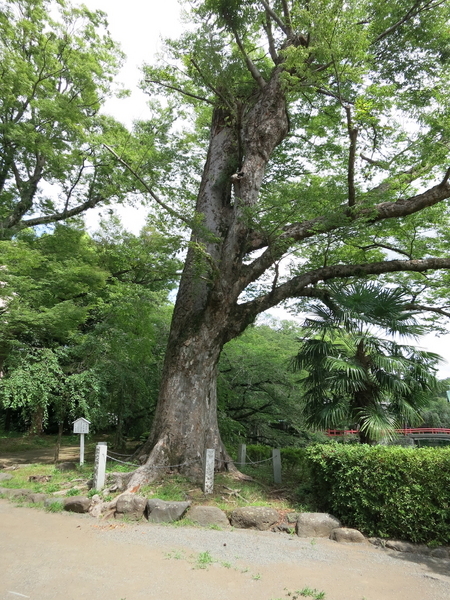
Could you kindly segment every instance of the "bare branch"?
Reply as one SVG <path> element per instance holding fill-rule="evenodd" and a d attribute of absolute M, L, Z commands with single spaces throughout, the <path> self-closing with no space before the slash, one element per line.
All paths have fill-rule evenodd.
<path fill-rule="evenodd" d="M 276 48 L 273 36 L 271 21 L 266 11 L 267 20 L 266 18 L 266 23 L 262 24 L 266 33 L 269 47 L 269 52 L 272 59 L 275 64 L 278 64 L 280 59 L 279 58 Z"/>
<path fill-rule="evenodd" d="M 146 79 L 145 81 L 148 83 L 152 83 L 171 90 L 176 91 L 188 97 L 202 101 L 203 101 L 211 105 L 215 105 L 212 101 L 207 98 L 188 92 L 176 86 L 174 86 L 155 80 Z"/>
<path fill-rule="evenodd" d="M 365 246 L 358 246 L 356 247 L 364 251 L 373 249 L 380 248 L 402 255 L 408 258 L 408 259 L 412 259 L 411 255 L 407 252 L 390 245 L 382 243 L 376 242 L 375 243 Z"/>
<path fill-rule="evenodd" d="M 345 106 L 347 121 L 347 126 L 350 142 L 347 179 L 348 185 L 348 206 L 350 207 L 354 206 L 356 201 L 355 182 L 355 170 L 356 148 L 358 132 L 358 129 L 354 127 L 352 120 L 351 108 L 349 106 Z"/>
<path fill-rule="evenodd" d="M 450 317 L 450 312 L 440 307 L 435 307 L 417 304 L 413 302 L 405 305 L 405 310 L 411 310 L 421 312 L 432 312 L 446 317 Z"/>
<path fill-rule="evenodd" d="M 34 226 L 52 223 L 58 221 L 65 220 L 76 215 L 80 214 L 90 208 L 93 208 L 106 199 L 101 196 L 97 196 L 96 198 L 91 198 L 85 202 L 69 210 L 65 210 L 62 212 L 21 221 L 18 226 L 19 230 L 29 227 L 34 227 Z"/>
<path fill-rule="evenodd" d="M 243 56 L 246 63 L 247 67 L 253 78 L 257 82 L 258 86 L 262 89 L 266 86 L 266 82 L 263 78 L 256 66 L 245 51 L 242 41 L 240 37 L 235 29 L 233 29 L 234 37 L 235 35 L 236 42 Z"/>
<path fill-rule="evenodd" d="M 321 281 L 326 281 L 334 279 L 354 277 L 364 277 L 368 275 L 378 275 L 397 272 L 422 272 L 430 270 L 446 269 L 450 268 L 450 258 L 430 258 L 419 260 L 397 260 L 363 264 L 347 265 L 335 265 L 314 270 L 293 278 L 270 292 L 251 301 L 237 305 L 233 317 L 239 322 L 249 323 L 259 314 L 287 299 L 299 297 L 314 298 L 319 297 L 316 288 L 312 287 Z"/>
<path fill-rule="evenodd" d="M 180 213 L 179 213 L 172 208 L 163 201 L 158 196 L 147 184 L 131 166 L 115 152 L 112 148 L 105 144 L 102 144 L 124 167 L 129 170 L 132 175 L 136 178 L 155 201 L 171 215 L 187 224 L 188 226 L 192 225 L 189 219 L 185 217 Z"/>
<path fill-rule="evenodd" d="M 80 168 L 77 175 L 66 196 L 66 197 L 65 205 L 63 213 L 67 211 L 69 202 L 73 192 L 78 184 L 85 168 L 85 161 L 83 158 L 83 163 Z"/>
<path fill-rule="evenodd" d="M 289 35 L 288 30 L 284 23 L 283 22 L 273 10 L 270 6 L 266 0 L 260 0 L 266 11 L 266 12 L 270 17 L 282 30 L 287 36 Z"/>

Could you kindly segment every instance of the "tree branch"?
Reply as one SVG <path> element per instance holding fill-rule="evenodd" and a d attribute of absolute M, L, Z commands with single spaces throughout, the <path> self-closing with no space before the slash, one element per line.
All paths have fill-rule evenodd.
<path fill-rule="evenodd" d="M 286 36 L 290 36 L 289 35 L 288 29 L 283 22 L 273 10 L 270 6 L 266 0 L 260 0 L 266 11 L 266 12 L 272 19 L 282 30 L 286 35 Z"/>
<path fill-rule="evenodd" d="M 423 305 L 417 304 L 413 302 L 405 305 L 405 310 L 410 310 L 422 312 L 432 312 L 450 318 L 450 312 L 440 307 L 434 307 Z"/>
<path fill-rule="evenodd" d="M 238 46 L 243 56 L 246 63 L 247 67 L 253 78 L 257 82 L 258 86 L 262 89 L 266 86 L 266 82 L 263 78 L 256 66 L 245 51 L 242 41 L 236 30 L 233 27 L 233 32 Z"/>
<path fill-rule="evenodd" d="M 291 17 L 288 5 L 287 0 L 281 0 L 282 6 L 283 8 L 284 18 L 286 25 L 286 30 L 288 37 L 292 37 L 293 35 L 293 31 Z"/>
<path fill-rule="evenodd" d="M 214 106 L 213 102 L 207 98 L 188 92 L 176 86 L 173 86 L 156 80 L 146 79 L 146 83 L 151 83 L 162 86 L 162 87 L 176 91 L 188 97 L 202 101 Z"/>
<path fill-rule="evenodd" d="M 257 315 L 287 299 L 298 297 L 316 298 L 321 297 L 323 293 L 312 287 L 321 281 L 327 281 L 333 279 L 340 279 L 352 277 L 364 277 L 370 275 L 378 275 L 397 272 L 424 272 L 424 271 L 450 268 L 450 258 L 430 258 L 419 260 L 397 260 L 363 264 L 349 265 L 336 265 L 317 269 L 293 278 L 287 282 L 282 284 L 272 291 L 249 302 L 237 305 L 232 315 L 232 319 L 236 319 L 236 323 L 245 323 L 245 326 L 254 320 Z"/>
<path fill-rule="evenodd" d="M 429 10 L 446 3 L 447 0 L 441 0 L 434 2 L 431 0 L 426 1 L 423 7 L 419 6 L 422 4 L 422 0 L 417 0 L 408 12 L 394 24 L 378 35 L 372 43 L 376 43 L 382 40 L 396 30 L 402 25 L 422 12 Z"/>
<path fill-rule="evenodd" d="M 279 58 L 276 48 L 273 36 L 271 21 L 266 11 L 266 23 L 263 24 L 263 27 L 266 33 L 269 47 L 269 52 L 272 59 L 275 64 L 278 64 L 280 59 Z"/>
<path fill-rule="evenodd" d="M 106 144 L 102 144 L 124 167 L 128 169 L 133 176 L 137 179 L 154 200 L 172 216 L 180 220 L 186 224 L 191 228 L 192 224 L 190 220 L 179 213 L 172 208 L 163 201 L 159 197 L 147 184 L 131 166 L 123 159 L 110 147 Z"/>
<path fill-rule="evenodd" d="M 192 64 L 199 74 L 206 86 L 219 98 L 223 101 L 225 105 L 232 109 L 233 107 L 225 96 L 216 88 L 209 82 L 206 79 L 204 75 L 197 62 L 191 56 L 190 60 Z"/>
<path fill-rule="evenodd" d="M 373 249 L 380 248 L 399 254 L 404 256 L 409 259 L 412 259 L 411 254 L 405 251 L 384 243 L 374 242 L 375 243 L 365 246 L 355 246 L 358 248 L 364 251 Z"/>
<path fill-rule="evenodd" d="M 105 199 L 101 196 L 97 196 L 96 198 L 91 198 L 85 202 L 69 210 L 65 210 L 62 212 L 30 219 L 20 222 L 17 228 L 21 230 L 28 227 L 33 227 L 39 225 L 48 224 L 57 221 L 65 220 L 76 215 L 80 214 L 90 208 L 93 208 Z"/>
<path fill-rule="evenodd" d="M 346 207 L 341 207 L 339 220 L 339 212 L 335 211 L 332 219 L 321 217 L 300 223 L 295 223 L 285 227 L 283 232 L 274 242 L 274 248 L 268 247 L 263 253 L 250 264 L 242 266 L 241 291 L 250 283 L 259 277 L 277 260 L 286 252 L 286 245 L 308 239 L 320 233 L 326 233 L 334 231 L 359 221 L 369 225 L 384 220 L 408 216 L 429 207 L 433 206 L 450 197 L 450 185 L 448 181 L 439 184 L 422 193 L 412 197 L 391 202 L 381 203 L 370 208 L 354 208 L 350 210 Z M 249 251 L 258 249 L 267 245 L 267 241 L 264 237 L 258 238 L 254 235 Z"/>
<path fill-rule="evenodd" d="M 348 188 L 348 206 L 350 207 L 354 206 L 356 202 L 355 181 L 355 170 L 356 148 L 357 143 L 358 129 L 353 126 L 351 111 L 350 106 L 345 106 L 347 121 L 347 126 L 350 143 L 348 163 L 348 172 L 347 176 Z"/>

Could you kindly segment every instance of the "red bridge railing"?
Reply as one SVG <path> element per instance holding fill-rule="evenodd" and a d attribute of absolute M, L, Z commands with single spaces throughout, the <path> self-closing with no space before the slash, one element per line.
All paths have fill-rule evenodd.
<path fill-rule="evenodd" d="M 435 434 L 446 434 L 450 436 L 450 428 L 403 428 L 394 430 L 401 435 L 412 435 L 410 434 L 418 435 L 422 434 L 426 435 Z M 330 437 L 337 437 L 347 435 L 357 434 L 360 432 L 354 429 L 348 430 L 329 429 L 324 432 Z"/>

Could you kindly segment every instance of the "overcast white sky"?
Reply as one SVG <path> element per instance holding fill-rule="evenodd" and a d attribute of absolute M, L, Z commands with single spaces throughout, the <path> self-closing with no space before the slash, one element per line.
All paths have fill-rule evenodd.
<path fill-rule="evenodd" d="M 161 49 L 161 37 L 175 37 L 183 31 L 180 7 L 178 0 L 84 0 L 84 4 L 92 9 L 99 9 L 107 13 L 112 37 L 121 44 L 122 49 L 128 57 L 119 77 L 120 81 L 133 92 L 129 99 L 112 101 L 107 105 L 107 110 L 119 120 L 130 125 L 134 119 L 146 118 L 146 97 L 137 87 L 140 76 L 139 67 L 145 62 L 151 62 L 156 53 Z M 422 346 L 445 357 L 448 362 L 444 363 L 439 373 L 440 377 L 450 377 L 450 335 L 439 337 L 428 335 L 421 342 Z M 145 209 L 126 209 L 119 211 L 126 227 L 137 233 L 143 223 L 145 216 Z M 277 310 L 272 312 L 281 318 L 289 318 L 286 314 Z"/>

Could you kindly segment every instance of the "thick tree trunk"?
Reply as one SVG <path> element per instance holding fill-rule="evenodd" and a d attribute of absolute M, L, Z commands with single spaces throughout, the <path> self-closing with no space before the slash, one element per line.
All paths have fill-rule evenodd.
<path fill-rule="evenodd" d="M 247 108 L 242 125 L 237 126 L 234 114 L 217 107 L 213 114 L 209 149 L 197 200 L 196 211 L 202 218 L 201 228 L 193 232 L 174 311 L 157 407 L 151 435 L 144 449 L 149 452 L 147 463 L 138 469 L 130 480 L 129 489 L 133 490 L 152 479 L 169 466 L 198 480 L 202 473 L 202 462 L 206 448 L 216 449 L 216 470 L 236 470 L 221 440 L 217 419 L 217 398 L 216 391 L 217 365 L 223 345 L 245 329 L 247 316 L 236 317 L 236 308 L 239 296 L 245 287 L 243 259 L 249 250 L 249 230 L 243 206 L 250 207 L 256 203 L 267 163 L 275 147 L 287 133 L 288 125 L 284 98 L 278 72 L 274 72 L 273 77 Z M 244 172 L 244 176 L 232 188 L 232 176 L 239 168 Z"/>
<path fill-rule="evenodd" d="M 32 415 L 31 422 L 29 429 L 29 435 L 41 435 L 44 430 L 44 424 L 45 410 L 43 406 L 38 406 L 34 411 Z"/>
<path fill-rule="evenodd" d="M 221 441 L 217 419 L 217 403 L 216 384 L 217 364 L 221 349 L 220 334 L 214 327 L 203 325 L 196 335 L 180 344 L 175 343 L 168 351 L 158 405 L 150 438 L 143 451 L 151 449 L 147 463 L 136 472 L 130 483 L 130 488 L 157 477 L 160 470 L 168 467 L 199 481 L 202 475 L 202 465 L 205 449 L 211 448 L 216 450 L 216 466 L 218 470 L 232 468 L 232 462 Z"/>

